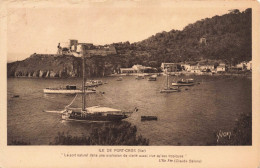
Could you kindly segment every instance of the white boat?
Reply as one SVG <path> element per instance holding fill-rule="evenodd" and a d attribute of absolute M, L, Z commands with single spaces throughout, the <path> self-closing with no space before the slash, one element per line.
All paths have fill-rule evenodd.
<path fill-rule="evenodd" d="M 62 119 L 67 120 L 81 120 L 100 121 L 119 121 L 126 118 L 134 112 L 124 112 L 120 110 L 112 108 L 106 107 L 95 106 L 91 107 L 85 108 L 84 112 L 81 108 L 67 108 L 62 114 Z"/>
<path fill-rule="evenodd" d="M 185 80 L 183 79 L 176 82 L 174 82 L 173 81 L 172 86 L 191 86 L 195 85 L 194 80 L 195 79 L 187 79 Z"/>
<path fill-rule="evenodd" d="M 74 99 L 70 104 L 70 105 L 66 106 L 64 111 L 62 113 L 62 119 L 67 120 L 87 121 L 119 121 L 128 117 L 134 112 L 138 111 L 137 107 L 132 111 L 124 111 L 117 109 L 106 107 L 97 106 L 89 107 L 86 108 L 86 104 L 85 91 L 86 93 L 85 86 L 85 71 L 83 71 L 83 75 L 82 88 L 83 88 L 82 93 L 82 107 L 80 108 L 72 108 L 68 107 L 72 104 L 76 97 Z M 85 56 L 86 55 L 82 54 L 82 60 L 83 64 L 82 69 L 85 69 Z M 83 44 L 82 47 L 82 52 L 80 53 L 88 53 L 84 51 L 87 50 Z"/>
<path fill-rule="evenodd" d="M 77 89 L 75 85 L 68 85 L 64 88 L 47 88 L 43 89 L 43 92 L 46 94 L 81 94 L 82 92 L 82 90 L 81 89 Z M 87 89 L 85 93 L 87 94 L 92 93 L 96 93 L 96 90 L 94 89 Z"/>
<path fill-rule="evenodd" d="M 122 81 L 123 79 L 124 78 L 120 77 L 115 80 L 119 81 Z"/>
<path fill-rule="evenodd" d="M 144 79 L 145 78 L 144 74 L 138 74 L 135 79 L 137 80 Z"/>
<path fill-rule="evenodd" d="M 178 88 L 171 88 L 169 85 L 169 81 L 168 77 L 169 79 L 169 75 L 166 69 L 166 87 L 159 92 L 164 93 L 169 93 L 176 92 L 180 92 L 180 89 Z"/>
<path fill-rule="evenodd" d="M 167 93 L 176 92 L 180 92 L 180 89 L 178 88 L 165 88 L 160 91 L 162 93 Z"/>
<path fill-rule="evenodd" d="M 91 82 L 93 81 L 90 81 L 86 82 L 85 88 L 86 87 L 98 87 L 100 85 L 96 83 Z"/>
<path fill-rule="evenodd" d="M 153 75 L 149 77 L 148 80 L 149 81 L 156 81 L 157 79 L 157 75 Z"/>
<path fill-rule="evenodd" d="M 86 82 L 85 87 L 98 87 L 98 86 L 103 84 L 104 83 L 100 80 L 90 80 Z"/>

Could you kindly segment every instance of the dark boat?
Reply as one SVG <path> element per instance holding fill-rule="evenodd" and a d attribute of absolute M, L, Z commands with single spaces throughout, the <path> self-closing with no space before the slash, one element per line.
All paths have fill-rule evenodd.
<path fill-rule="evenodd" d="M 13 95 L 12 98 L 19 98 L 21 96 L 17 95 Z"/>

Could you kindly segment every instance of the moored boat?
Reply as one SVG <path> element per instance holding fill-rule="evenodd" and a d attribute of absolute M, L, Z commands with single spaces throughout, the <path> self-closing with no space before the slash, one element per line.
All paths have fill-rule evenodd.
<path fill-rule="evenodd" d="M 74 85 L 68 85 L 64 88 L 47 88 L 43 89 L 43 92 L 46 94 L 81 94 L 82 92 L 82 90 L 80 89 L 76 89 L 78 88 Z M 89 89 L 85 92 L 86 94 L 91 93 L 96 93 L 96 90 L 94 89 Z"/>
<path fill-rule="evenodd" d="M 138 74 L 135 79 L 140 80 L 140 79 L 144 79 L 145 78 L 144 74 Z"/>
<path fill-rule="evenodd" d="M 174 82 L 173 81 L 172 86 L 191 86 L 195 85 L 194 80 L 192 79 L 187 79 L 185 80 L 183 79 L 176 82 Z"/>
<path fill-rule="evenodd" d="M 123 79 L 124 78 L 120 77 L 115 80 L 119 81 L 122 81 Z"/>
<path fill-rule="evenodd" d="M 180 92 L 180 89 L 178 88 L 172 88 L 168 87 L 170 88 L 165 88 L 160 91 L 162 93 L 167 93 L 176 92 Z"/>
<path fill-rule="evenodd" d="M 94 107 L 89 107 L 84 110 L 83 110 L 80 108 L 67 108 L 62 114 L 62 119 L 67 120 L 80 120 L 99 121 L 119 121 L 126 118 L 131 114 L 134 112 L 125 112 L 120 110 L 107 107 L 93 106 Z"/>
<path fill-rule="evenodd" d="M 157 79 L 157 75 L 153 75 L 149 77 L 148 80 L 149 81 L 156 81 Z"/>
<path fill-rule="evenodd" d="M 88 87 L 98 87 L 98 86 L 103 84 L 104 83 L 100 80 L 90 80 L 86 82 L 85 86 Z"/>
<path fill-rule="evenodd" d="M 169 86 L 169 81 L 168 77 L 169 79 L 169 74 L 167 73 L 167 69 L 166 71 L 166 87 L 159 92 L 162 93 L 169 93 L 176 92 L 180 92 L 179 86 L 178 88 L 173 88 Z"/>

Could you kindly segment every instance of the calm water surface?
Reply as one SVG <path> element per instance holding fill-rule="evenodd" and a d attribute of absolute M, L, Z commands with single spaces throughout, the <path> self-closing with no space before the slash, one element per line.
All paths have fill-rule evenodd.
<path fill-rule="evenodd" d="M 214 133 L 220 130 L 229 131 L 233 129 L 236 120 L 241 113 L 250 113 L 252 101 L 252 84 L 251 79 L 234 77 L 194 76 L 195 81 L 201 83 L 191 87 L 185 87 L 179 92 L 167 94 L 168 93 L 160 93 L 160 89 L 164 88 L 165 76 L 158 77 L 156 81 L 148 81 L 147 79 L 135 80 L 135 76 L 125 76 L 122 81 L 116 81 L 116 77 L 100 78 L 107 83 L 97 88 L 97 90 L 105 92 L 105 94 L 93 94 L 87 95 L 87 106 L 101 105 L 124 110 L 133 110 L 136 106 L 140 110 L 125 121 L 137 126 L 138 133 L 150 140 L 150 145 L 206 145 L 215 140 Z M 72 101 L 75 95 L 49 95 L 43 94 L 43 89 L 47 87 L 55 87 L 64 86 L 67 84 L 74 84 L 81 87 L 81 79 L 44 79 L 22 78 L 8 78 L 8 109 L 7 113 L 8 125 L 8 144 L 13 140 L 20 140 L 29 141 L 34 145 L 47 145 L 53 141 L 58 132 L 63 132 L 79 136 L 88 134 L 91 127 L 101 127 L 104 123 L 75 122 L 62 121 L 60 114 L 55 114 L 43 112 L 45 110 L 61 110 Z M 140 122 L 141 115 L 149 115 L 158 116 L 158 121 L 150 121 Z M 81 96 L 78 96 L 71 107 L 81 107 Z M 12 98 L 13 95 L 19 95 L 19 98 Z M 171 80 L 175 80 L 179 77 L 171 77 Z"/>

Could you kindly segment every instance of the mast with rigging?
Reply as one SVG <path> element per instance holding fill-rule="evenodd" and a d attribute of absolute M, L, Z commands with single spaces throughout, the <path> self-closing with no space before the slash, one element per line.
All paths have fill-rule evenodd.
<path fill-rule="evenodd" d="M 81 45 L 81 49 L 82 61 L 82 94 L 83 92 L 82 97 L 82 111 L 86 111 L 86 107 L 85 92 L 86 92 L 85 87 L 85 80 L 86 82 L 85 75 L 85 56 L 84 49 L 85 51 L 84 45 Z"/>

